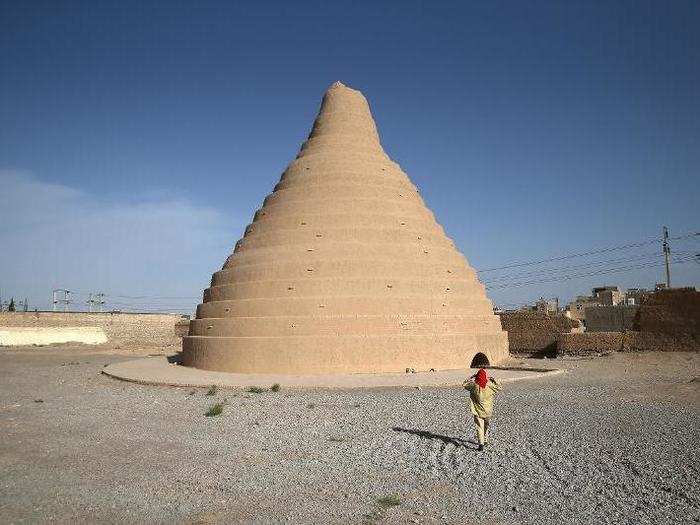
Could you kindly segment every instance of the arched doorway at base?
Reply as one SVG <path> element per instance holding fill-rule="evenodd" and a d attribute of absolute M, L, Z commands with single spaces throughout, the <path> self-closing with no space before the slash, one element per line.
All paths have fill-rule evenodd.
<path fill-rule="evenodd" d="M 477 368 L 486 367 L 490 365 L 488 357 L 484 353 L 478 352 L 474 357 L 470 365 L 471 368 Z"/>

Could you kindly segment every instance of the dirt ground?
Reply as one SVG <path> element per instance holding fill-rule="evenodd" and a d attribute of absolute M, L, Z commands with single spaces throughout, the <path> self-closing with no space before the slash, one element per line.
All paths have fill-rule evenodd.
<path fill-rule="evenodd" d="M 47 348 L 0 349 L 0 521 L 6 523 L 483 523 L 495 524 L 539 523 L 691 523 L 700 521 L 700 355 L 687 353 L 617 354 L 599 359 L 528 361 L 568 369 L 567 374 L 508 384 L 497 400 L 491 444 L 483 453 L 476 452 L 465 392 L 458 388 L 266 391 L 220 390 L 208 396 L 206 389 L 151 387 L 113 380 L 99 373 L 106 364 L 158 351 L 130 351 L 65 345 Z M 223 403 L 223 414 L 207 418 L 204 413 L 215 403 Z"/>

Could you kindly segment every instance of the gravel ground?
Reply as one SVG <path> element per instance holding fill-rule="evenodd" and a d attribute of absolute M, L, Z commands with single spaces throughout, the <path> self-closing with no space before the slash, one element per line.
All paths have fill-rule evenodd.
<path fill-rule="evenodd" d="M 569 374 L 509 384 L 498 399 L 490 449 L 477 453 L 464 391 L 454 388 L 283 391 L 256 394 L 224 389 L 209 397 L 204 389 L 150 387 L 116 381 L 98 373 L 105 364 L 132 357 L 100 354 L 75 347 L 49 349 L 0 350 L 0 522 L 251 523 L 457 523 L 521 524 L 604 523 L 654 524 L 700 522 L 700 356 L 696 354 L 621 354 L 590 360 L 545 362 L 570 369 Z M 225 403 L 223 414 L 215 418 L 203 415 L 214 402 Z"/>

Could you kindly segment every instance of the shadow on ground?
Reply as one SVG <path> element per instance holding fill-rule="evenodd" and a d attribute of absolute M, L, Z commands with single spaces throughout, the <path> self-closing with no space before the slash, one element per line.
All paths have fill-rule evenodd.
<path fill-rule="evenodd" d="M 167 360 L 169 363 L 180 364 L 182 363 L 182 353 L 181 351 L 171 355 L 167 356 Z"/>
<path fill-rule="evenodd" d="M 446 444 L 450 444 L 467 448 L 467 444 L 479 445 L 474 441 L 460 438 L 447 436 L 430 432 L 430 431 L 414 429 L 409 429 L 398 427 L 393 427 L 392 430 L 418 436 L 426 439 L 437 440 L 441 441 Z"/>

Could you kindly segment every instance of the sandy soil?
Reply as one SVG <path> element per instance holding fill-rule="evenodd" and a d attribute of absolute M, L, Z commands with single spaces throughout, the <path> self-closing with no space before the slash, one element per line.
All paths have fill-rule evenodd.
<path fill-rule="evenodd" d="M 546 366 L 564 366 L 570 373 L 542 379 L 509 384 L 498 400 L 491 445 L 483 454 L 476 451 L 464 391 L 457 388 L 338 390 L 293 390 L 258 394 L 227 390 L 208 397 L 205 389 L 152 387 L 116 381 L 99 373 L 106 364 L 154 352 L 151 348 L 139 352 L 64 345 L 56 348 L 0 349 L 0 522 L 165 523 L 631 523 L 688 523 L 700 521 L 700 357 L 696 354 L 620 354 L 592 360 L 546 361 Z M 224 403 L 223 415 L 205 418 L 204 414 L 214 402 Z M 386 497 L 396 494 L 395 507 Z"/>

